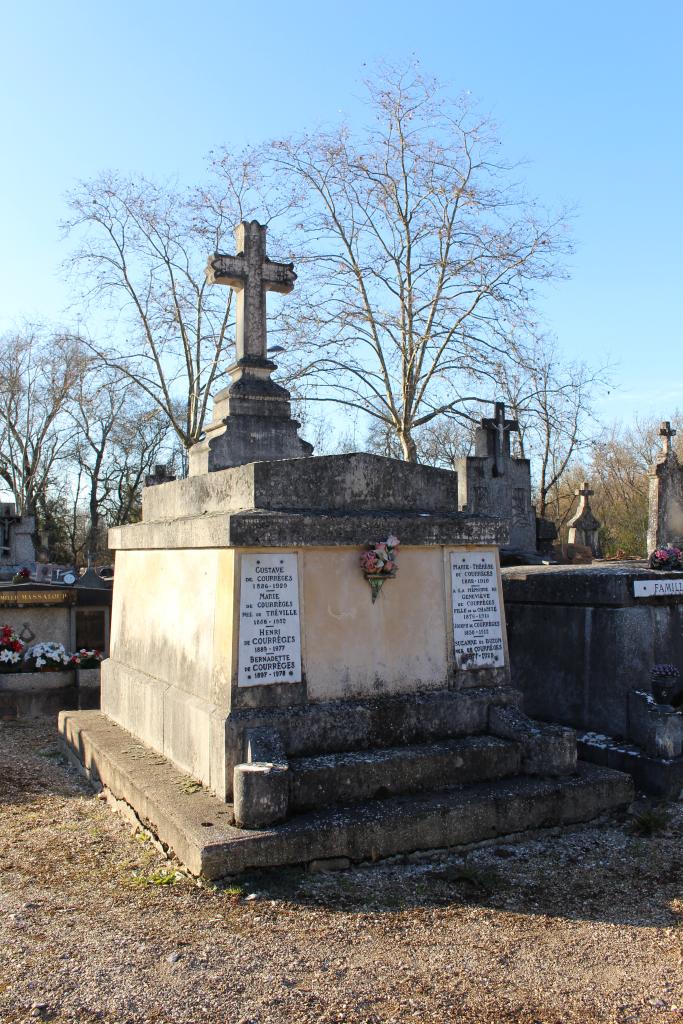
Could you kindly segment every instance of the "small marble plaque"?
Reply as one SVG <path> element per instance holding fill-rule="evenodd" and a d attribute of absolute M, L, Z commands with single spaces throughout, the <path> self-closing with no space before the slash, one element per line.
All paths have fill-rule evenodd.
<path fill-rule="evenodd" d="M 489 667 L 504 667 L 505 656 L 495 553 L 491 551 L 461 551 L 450 554 L 451 571 L 454 645 L 456 666 L 460 671 Z"/>
<path fill-rule="evenodd" d="M 301 648 L 297 556 L 291 553 L 242 554 L 241 565 L 238 681 L 240 687 L 301 681 Z"/>
<path fill-rule="evenodd" d="M 634 581 L 634 597 L 659 597 L 676 596 L 683 597 L 683 577 L 679 579 L 674 578 L 656 579 L 650 579 Z"/>

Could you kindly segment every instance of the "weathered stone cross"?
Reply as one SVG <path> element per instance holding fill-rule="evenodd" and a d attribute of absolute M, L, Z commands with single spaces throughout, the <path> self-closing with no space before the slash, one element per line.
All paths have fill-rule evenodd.
<path fill-rule="evenodd" d="M 481 419 L 481 427 L 495 432 L 495 476 L 504 476 L 504 458 L 509 455 L 509 439 L 511 431 L 518 431 L 519 427 L 517 420 L 509 420 L 505 418 L 505 403 L 496 401 L 494 417 Z"/>
<path fill-rule="evenodd" d="M 673 430 L 669 421 L 663 421 L 660 426 L 659 434 L 662 438 L 662 447 L 664 456 L 667 456 L 671 450 L 671 438 L 675 436 L 677 432 L 674 428 Z"/>
<path fill-rule="evenodd" d="M 594 492 L 587 481 L 583 481 L 581 488 L 575 490 L 575 495 L 581 499 L 584 499 L 594 496 Z M 582 503 L 586 504 L 585 499 Z"/>
<path fill-rule="evenodd" d="M 209 261 L 207 269 L 208 282 L 228 285 L 237 292 L 236 325 L 236 360 L 267 360 L 266 291 L 274 291 L 286 294 L 292 291 L 297 276 L 293 270 L 293 264 L 285 264 L 270 261 L 266 254 L 266 227 L 255 220 L 241 223 L 234 230 L 237 255 L 214 254 Z"/>

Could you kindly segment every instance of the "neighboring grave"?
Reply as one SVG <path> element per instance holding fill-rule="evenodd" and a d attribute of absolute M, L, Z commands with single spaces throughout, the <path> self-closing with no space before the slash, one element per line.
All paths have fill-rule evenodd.
<path fill-rule="evenodd" d="M 502 572 L 513 684 L 524 693 L 524 709 L 536 719 L 566 725 L 580 730 L 579 754 L 588 760 L 632 773 L 639 787 L 663 796 L 676 797 L 683 786 L 683 757 L 656 760 L 638 746 L 639 735 L 634 726 L 634 691 L 650 690 L 650 674 L 655 663 L 670 662 L 683 670 L 683 573 L 652 570 L 645 561 L 601 562 L 589 565 L 506 567 Z"/>
<path fill-rule="evenodd" d="M 458 511 L 458 477 L 452 472 L 359 453 L 305 459 L 311 448 L 298 439 L 285 392 L 272 383 L 265 347 L 265 289 L 290 290 L 295 276 L 290 265 L 269 263 L 265 255 L 265 229 L 253 221 L 237 230 L 238 257 L 215 257 L 208 277 L 238 289 L 238 357 L 217 421 L 191 453 L 191 476 L 144 489 L 142 522 L 109 531 L 116 562 L 110 658 L 102 666 L 102 714 L 64 714 L 60 723 L 66 750 L 139 814 L 192 869 L 214 878 L 239 870 L 335 857 L 362 860 L 409 850 L 467 842 L 541 825 L 579 820 L 631 799 L 630 780 L 614 773 L 577 769 L 575 738 L 570 730 L 534 725 L 518 710 L 519 695 L 511 689 L 497 549 L 508 540 L 509 522 L 497 517 Z M 397 574 L 378 579 L 361 568 L 361 553 L 390 537 L 399 539 Z M 490 455 L 497 473 L 507 473 L 504 409 L 502 451 Z"/>
<path fill-rule="evenodd" d="M 657 548 L 670 543 L 683 548 L 683 468 L 680 464 L 672 444 L 672 439 L 676 434 L 676 430 L 672 429 L 669 420 L 661 423 L 659 434 L 662 439 L 662 450 L 649 474 L 649 512 L 647 542 L 648 554 Z"/>
<path fill-rule="evenodd" d="M 568 523 L 568 536 L 567 541 L 569 545 L 576 545 L 589 548 L 593 557 L 602 558 L 599 536 L 600 523 L 594 515 L 590 507 L 590 497 L 594 496 L 594 491 L 590 489 L 589 483 L 584 481 L 581 488 L 574 491 L 579 500 L 577 511 Z"/>
<path fill-rule="evenodd" d="M 313 447 L 298 437 L 299 422 L 291 418 L 290 392 L 270 379 L 276 365 L 267 354 L 266 292 L 271 291 L 287 294 L 292 291 L 296 278 L 292 264 L 272 262 L 266 255 L 266 227 L 255 221 L 241 223 L 235 230 L 236 256 L 216 254 L 209 260 L 207 275 L 209 282 L 230 286 L 236 293 L 236 362 L 228 369 L 233 383 L 214 397 L 213 423 L 206 427 L 205 438 L 190 450 L 190 476 L 262 460 L 285 459 L 312 455 Z"/>
<path fill-rule="evenodd" d="M 509 523 L 509 548 L 530 554 L 536 552 L 536 513 L 531 501 L 530 463 L 528 459 L 512 458 L 510 451 L 510 433 L 518 430 L 518 421 L 506 418 L 504 402 L 496 402 L 493 418 L 483 418 L 475 434 L 475 454 L 458 460 L 455 467 L 458 474 L 458 506 L 462 511 L 502 517 Z"/>
<path fill-rule="evenodd" d="M 31 568 L 35 567 L 36 558 L 33 537 L 35 529 L 35 520 L 33 516 L 18 515 L 15 503 L 0 503 L 0 578 L 10 578 L 15 572 L 24 567 Z"/>

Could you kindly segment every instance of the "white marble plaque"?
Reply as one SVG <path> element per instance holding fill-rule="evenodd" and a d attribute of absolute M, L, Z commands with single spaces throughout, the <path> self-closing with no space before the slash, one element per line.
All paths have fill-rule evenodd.
<path fill-rule="evenodd" d="M 301 649 L 297 557 L 294 553 L 278 554 L 242 554 L 241 565 L 238 682 L 239 687 L 301 681 Z"/>
<path fill-rule="evenodd" d="M 651 579 L 634 581 L 634 595 L 636 598 L 641 597 L 652 597 L 683 596 L 683 577 L 679 579 L 672 578 L 664 579 Z"/>
<path fill-rule="evenodd" d="M 451 570 L 454 645 L 456 666 L 460 671 L 489 667 L 504 667 L 505 655 L 497 577 L 497 566 L 494 552 L 461 551 L 450 554 Z"/>

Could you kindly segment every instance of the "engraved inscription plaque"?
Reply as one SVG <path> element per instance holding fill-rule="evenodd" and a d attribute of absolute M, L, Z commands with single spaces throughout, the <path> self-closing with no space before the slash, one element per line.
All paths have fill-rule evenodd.
<path fill-rule="evenodd" d="M 460 671 L 489 667 L 504 667 L 505 659 L 495 552 L 454 552 L 450 554 L 452 594 L 454 645 L 456 666 Z"/>
<path fill-rule="evenodd" d="M 241 565 L 238 682 L 239 687 L 301 681 L 301 652 L 297 555 L 290 553 L 242 554 Z"/>

